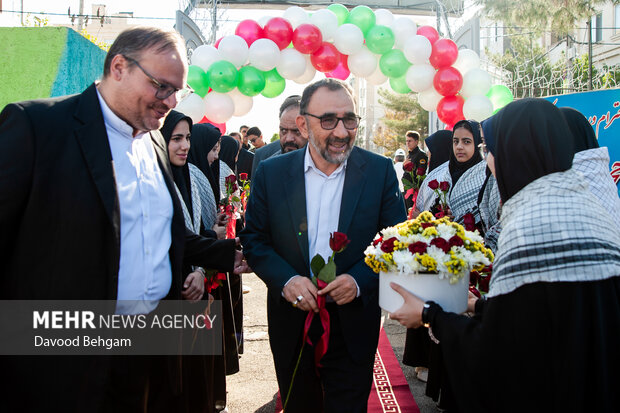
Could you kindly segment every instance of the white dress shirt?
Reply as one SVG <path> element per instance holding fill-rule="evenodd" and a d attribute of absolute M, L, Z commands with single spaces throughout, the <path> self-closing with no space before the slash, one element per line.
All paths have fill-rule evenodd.
<path fill-rule="evenodd" d="M 118 303 L 117 313 L 142 313 L 152 311 L 157 305 L 158 301 L 168 294 L 172 279 L 169 251 L 171 244 L 171 224 L 173 213 L 173 206 L 171 197 L 158 164 L 150 133 L 141 133 L 133 138 L 133 128 L 113 113 L 102 97 L 98 92 L 111 152 L 120 207 L 120 258 L 117 300 L 143 301 L 143 303 L 127 303 Z"/>

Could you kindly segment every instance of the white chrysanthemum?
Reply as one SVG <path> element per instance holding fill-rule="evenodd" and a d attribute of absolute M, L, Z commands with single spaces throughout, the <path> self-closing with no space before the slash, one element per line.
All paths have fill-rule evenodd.
<path fill-rule="evenodd" d="M 456 229 L 451 226 L 444 224 L 440 224 L 437 226 L 437 230 L 439 234 L 439 236 L 447 240 L 449 240 L 452 236 L 456 235 Z"/>
<path fill-rule="evenodd" d="M 476 251 L 471 253 L 471 257 L 470 262 L 474 265 L 482 264 L 487 265 L 491 264 L 490 263 L 490 262 L 486 256 L 481 252 L 480 251 Z"/>
<path fill-rule="evenodd" d="M 389 227 L 382 231 L 383 235 L 383 239 L 385 240 L 389 239 L 393 237 L 397 237 L 399 236 L 398 231 L 395 227 Z"/>
<path fill-rule="evenodd" d="M 398 250 L 393 252 L 393 259 L 397 267 L 397 270 L 401 272 L 409 273 L 413 271 L 413 264 L 415 261 L 414 256 L 407 250 Z"/>
<path fill-rule="evenodd" d="M 484 243 L 484 241 L 483 237 L 481 237 L 477 230 L 473 232 L 471 231 L 465 231 L 465 236 L 471 240 L 473 242 L 477 242 Z"/>
<path fill-rule="evenodd" d="M 364 252 L 364 255 L 369 255 L 376 256 L 377 254 L 377 248 L 375 247 L 372 244 L 368 246 Z"/>

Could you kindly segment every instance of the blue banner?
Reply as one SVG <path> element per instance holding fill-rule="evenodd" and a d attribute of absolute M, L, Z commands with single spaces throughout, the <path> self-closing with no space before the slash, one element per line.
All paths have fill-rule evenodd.
<path fill-rule="evenodd" d="M 610 157 L 610 172 L 617 186 L 620 181 L 620 88 L 606 90 L 560 95 L 547 97 L 545 98 L 559 107 L 571 107 L 581 112 L 588 119 L 596 134 L 600 146 L 605 146 L 608 148 Z"/>

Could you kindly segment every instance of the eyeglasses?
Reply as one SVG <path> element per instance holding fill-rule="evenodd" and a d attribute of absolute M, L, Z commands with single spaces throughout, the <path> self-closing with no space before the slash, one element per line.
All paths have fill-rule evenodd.
<path fill-rule="evenodd" d="M 480 144 L 479 143 L 478 147 L 480 154 L 481 155 L 483 159 L 486 159 L 488 152 L 488 150 L 486 145 L 484 142 Z"/>
<path fill-rule="evenodd" d="M 124 58 L 133 64 L 140 68 L 141 71 L 146 75 L 156 88 L 155 96 L 157 99 L 164 100 L 173 94 L 176 94 L 176 99 L 180 102 L 195 91 L 188 85 L 182 89 L 175 88 L 174 86 L 167 84 L 161 82 L 156 79 L 150 74 L 140 65 L 138 61 L 130 57 L 123 55 Z"/>
<path fill-rule="evenodd" d="M 344 127 L 348 130 L 353 130 L 357 128 L 359 124 L 361 118 L 357 115 L 351 114 L 346 115 L 343 117 L 338 117 L 332 114 L 327 114 L 320 116 L 314 115 L 306 112 L 301 115 L 308 115 L 313 117 L 319 119 L 321 127 L 326 130 L 332 130 L 336 128 L 339 121 L 342 121 Z"/>

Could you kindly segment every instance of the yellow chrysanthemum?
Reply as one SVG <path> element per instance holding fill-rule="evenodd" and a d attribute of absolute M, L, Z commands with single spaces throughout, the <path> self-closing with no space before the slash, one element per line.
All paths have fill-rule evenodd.
<path fill-rule="evenodd" d="M 434 227 L 429 227 L 423 230 L 425 231 L 422 232 L 422 236 L 429 238 L 432 236 L 438 236 L 438 232 L 436 228 Z"/>
<path fill-rule="evenodd" d="M 428 271 L 432 272 L 437 271 L 437 264 L 436 260 L 427 254 L 424 254 L 420 255 L 416 254 L 416 261 L 426 268 Z"/>
<path fill-rule="evenodd" d="M 393 254 L 391 253 L 383 253 L 381 257 L 382 257 L 384 261 L 390 264 L 395 265 L 393 258 Z"/>

